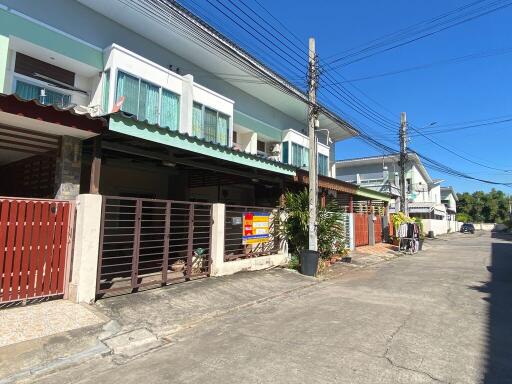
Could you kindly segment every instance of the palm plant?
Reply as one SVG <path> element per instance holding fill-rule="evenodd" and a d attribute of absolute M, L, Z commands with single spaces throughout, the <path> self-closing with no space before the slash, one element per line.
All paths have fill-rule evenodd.
<path fill-rule="evenodd" d="M 309 212 L 309 192 L 305 189 L 298 192 L 286 192 L 284 197 L 286 217 L 281 224 L 280 231 L 283 237 L 288 241 L 289 249 L 292 254 L 297 253 L 308 248 L 308 242 L 309 230 L 308 226 Z M 343 252 L 345 248 L 345 238 L 342 213 L 337 205 L 334 201 L 329 201 L 325 207 L 317 207 L 317 227 L 318 249 L 322 257 L 329 257 L 334 254 Z"/>

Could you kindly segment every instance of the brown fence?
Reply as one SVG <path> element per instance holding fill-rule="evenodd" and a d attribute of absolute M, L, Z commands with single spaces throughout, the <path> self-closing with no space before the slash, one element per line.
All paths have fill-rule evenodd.
<path fill-rule="evenodd" d="M 279 253 L 280 245 L 280 239 L 278 234 L 279 222 L 279 211 L 277 208 L 261 207 L 252 207 L 233 205 L 225 205 L 225 235 L 224 242 L 225 246 L 224 261 L 232 261 L 238 259 L 265 256 Z M 268 242 L 256 244 L 248 245 L 243 244 L 243 215 L 249 212 L 262 212 L 270 215 L 269 238 Z"/>
<path fill-rule="evenodd" d="M 73 205 L 67 201 L 0 197 L 0 303 L 60 295 L 64 294 L 67 272 L 67 264 L 68 250 L 71 239 L 70 223 L 72 223 Z"/>
<path fill-rule="evenodd" d="M 375 215 L 374 226 L 374 233 L 375 243 L 381 243 L 383 240 L 383 228 L 382 224 L 383 220 L 383 216 Z"/>
<path fill-rule="evenodd" d="M 102 223 L 97 285 L 98 295 L 109 293 L 126 293 L 143 287 L 158 286 L 208 275 L 211 267 L 211 241 L 212 205 L 205 203 L 103 196 Z"/>

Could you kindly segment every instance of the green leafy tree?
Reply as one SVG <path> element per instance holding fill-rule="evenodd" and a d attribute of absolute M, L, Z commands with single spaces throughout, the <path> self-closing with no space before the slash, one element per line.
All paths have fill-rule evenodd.
<path fill-rule="evenodd" d="M 457 212 L 458 210 L 457 220 L 467 222 L 492 222 L 503 223 L 509 219 L 509 201 L 510 197 L 506 195 L 503 191 L 492 189 L 490 192 L 486 193 L 482 191 L 477 191 L 471 194 L 466 192 L 458 195 Z"/>

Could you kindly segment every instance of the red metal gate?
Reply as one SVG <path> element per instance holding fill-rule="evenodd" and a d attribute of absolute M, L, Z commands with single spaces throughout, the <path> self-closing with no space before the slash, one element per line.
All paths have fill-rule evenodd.
<path fill-rule="evenodd" d="M 0 302 L 6 302 L 60 295 L 64 294 L 66 280 L 68 251 L 71 236 L 70 225 L 73 212 L 71 203 L 67 201 L 0 197 Z"/>
<path fill-rule="evenodd" d="M 367 245 L 369 244 L 369 231 L 368 218 L 368 214 L 364 213 L 354 213 L 355 219 L 355 247 Z"/>
<path fill-rule="evenodd" d="M 158 286 L 209 275 L 211 263 L 211 245 L 212 205 L 207 203 L 104 196 L 103 200 L 102 223 L 97 284 L 97 295 L 128 293 L 143 287 Z"/>
<path fill-rule="evenodd" d="M 381 243 L 382 241 L 382 231 L 383 233 L 382 227 L 382 223 L 383 217 L 379 215 L 375 215 L 374 226 L 374 233 L 375 243 Z"/>

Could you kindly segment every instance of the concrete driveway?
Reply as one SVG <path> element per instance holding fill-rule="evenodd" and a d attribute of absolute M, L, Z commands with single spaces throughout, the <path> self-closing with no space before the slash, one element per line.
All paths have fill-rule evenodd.
<path fill-rule="evenodd" d="M 303 289 L 242 310 L 233 312 L 175 334 L 168 346 L 123 362 L 105 358 L 94 360 L 38 380 L 38 382 L 101 383 L 108 382 L 145 383 L 426 383 L 512 383 L 512 238 L 493 238 L 490 233 L 479 232 L 474 235 L 453 234 L 443 239 L 431 241 L 429 250 L 413 256 L 406 256 Z"/>

